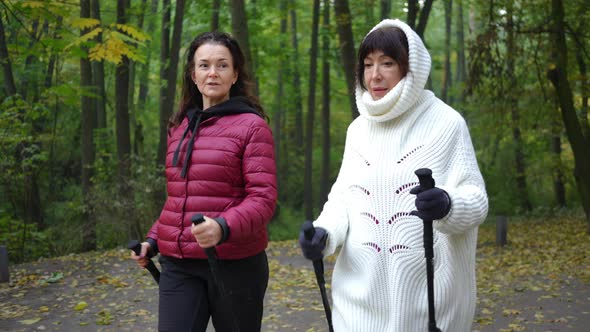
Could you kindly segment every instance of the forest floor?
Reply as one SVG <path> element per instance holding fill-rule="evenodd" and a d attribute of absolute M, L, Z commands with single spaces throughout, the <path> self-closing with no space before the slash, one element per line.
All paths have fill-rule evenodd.
<path fill-rule="evenodd" d="M 545 221 L 539 220 L 510 223 L 509 245 L 499 249 L 494 245 L 495 226 L 485 224 L 481 227 L 477 255 L 478 302 L 472 331 L 484 332 L 533 331 L 587 331 L 590 324 L 590 243 L 583 218 L 560 217 Z M 157 286 L 147 271 L 139 269 L 129 257 L 128 250 L 116 249 L 103 252 L 76 254 L 10 266 L 10 283 L 0 283 L 0 331 L 157 331 Z M 271 242 L 268 251 L 271 276 L 265 302 L 263 331 L 328 331 L 327 326 L 311 263 L 303 258 L 295 241 Z M 326 277 L 329 287 L 333 258 L 326 261 Z"/>

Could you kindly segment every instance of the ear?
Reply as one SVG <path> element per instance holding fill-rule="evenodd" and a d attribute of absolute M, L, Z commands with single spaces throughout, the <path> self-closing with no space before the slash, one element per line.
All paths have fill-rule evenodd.
<path fill-rule="evenodd" d="M 192 82 L 196 84 L 196 77 L 194 69 L 192 70 L 191 71 L 191 76 L 190 74 Z"/>
<path fill-rule="evenodd" d="M 236 83 L 238 79 L 238 72 L 234 70 L 234 79 L 232 85 Z"/>

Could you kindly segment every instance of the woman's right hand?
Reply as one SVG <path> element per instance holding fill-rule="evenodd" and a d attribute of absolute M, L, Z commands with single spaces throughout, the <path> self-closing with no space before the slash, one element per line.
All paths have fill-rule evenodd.
<path fill-rule="evenodd" d="M 131 258 L 135 260 L 140 267 L 145 268 L 146 268 L 147 265 L 149 261 L 149 259 L 147 256 L 147 254 L 150 249 L 151 248 L 149 243 L 147 242 L 142 242 L 141 245 L 141 252 L 139 256 L 135 254 L 135 253 L 132 249 L 131 254 Z"/>

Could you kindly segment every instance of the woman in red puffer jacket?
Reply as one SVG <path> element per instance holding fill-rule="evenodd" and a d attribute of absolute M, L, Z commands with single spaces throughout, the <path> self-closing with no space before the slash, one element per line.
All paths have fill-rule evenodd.
<path fill-rule="evenodd" d="M 159 317 L 158 330 L 163 331 L 205 331 L 210 316 L 216 331 L 260 331 L 264 296 L 268 282 L 268 264 L 265 250 L 268 242 L 267 225 L 274 212 L 277 195 L 273 137 L 262 108 L 251 92 L 245 66 L 244 57 L 236 40 L 224 33 L 210 32 L 198 36 L 190 45 L 187 54 L 180 109 L 170 120 L 166 158 L 166 172 L 168 197 L 160 215 L 149 231 L 140 256 L 131 255 L 144 268 L 148 261 L 148 256 L 159 253 L 162 270 L 159 287 Z M 204 249 L 213 249 L 217 252 L 217 264 L 210 266 Z M 204 222 L 194 226 L 192 221 L 198 213 L 204 216 Z"/>

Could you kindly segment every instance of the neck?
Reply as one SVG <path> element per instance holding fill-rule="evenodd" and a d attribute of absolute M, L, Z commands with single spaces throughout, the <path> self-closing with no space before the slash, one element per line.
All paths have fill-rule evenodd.
<path fill-rule="evenodd" d="M 229 96 L 230 95 L 228 95 L 223 98 L 219 99 L 215 99 L 207 98 L 203 97 L 203 110 L 205 110 L 216 105 L 217 105 L 230 99 Z"/>

